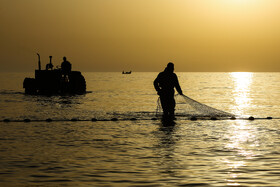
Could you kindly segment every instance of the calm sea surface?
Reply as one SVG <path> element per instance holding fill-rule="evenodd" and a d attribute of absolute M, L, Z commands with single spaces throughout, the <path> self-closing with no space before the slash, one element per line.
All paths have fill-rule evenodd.
<path fill-rule="evenodd" d="M 177 73 L 184 94 L 200 102 L 215 108 L 241 116 L 250 116 L 265 118 L 269 116 L 279 119 L 265 120 L 219 120 L 215 121 L 207 120 L 192 121 L 178 117 L 173 125 L 164 123 L 160 120 L 151 120 L 155 115 L 158 97 L 153 87 L 153 81 L 158 73 L 133 73 L 129 75 L 123 75 L 119 73 L 83 73 L 87 82 L 87 94 L 75 96 L 33 96 L 25 95 L 22 86 L 23 78 L 28 77 L 34 77 L 34 73 L 0 73 L 0 186 L 280 186 L 280 85 L 280 73 Z M 32 122 L 3 122 L 4 119 L 17 120 L 30 119 Z M 48 118 L 52 118 L 54 122 L 44 122 Z M 125 120 L 131 118 L 137 118 L 137 121 Z M 91 122 L 92 117 L 100 121 Z M 109 121 L 117 117 L 120 121 Z M 69 121 L 74 118 L 80 121 Z"/>

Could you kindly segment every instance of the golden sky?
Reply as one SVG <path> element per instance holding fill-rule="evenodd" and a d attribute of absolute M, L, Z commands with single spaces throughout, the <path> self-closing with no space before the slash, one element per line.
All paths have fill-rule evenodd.
<path fill-rule="evenodd" d="M 280 1 L 276 0 L 0 0 L 0 71 L 33 71 L 37 66 L 37 52 L 41 54 L 41 60 L 44 68 L 49 55 L 53 55 L 53 65 L 60 65 L 63 56 L 66 56 L 71 63 L 74 70 L 89 71 L 162 71 L 169 61 L 174 61 L 176 72 L 192 71 L 280 71 Z"/>

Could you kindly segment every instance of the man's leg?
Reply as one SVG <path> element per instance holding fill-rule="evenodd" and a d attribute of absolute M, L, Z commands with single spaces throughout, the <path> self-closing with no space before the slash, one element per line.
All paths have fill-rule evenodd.
<path fill-rule="evenodd" d="M 174 95 L 172 95 L 171 97 L 170 95 L 169 102 L 168 112 L 170 117 L 173 118 L 174 118 L 175 106 L 175 102 Z"/>
<path fill-rule="evenodd" d="M 163 111 L 163 116 L 167 116 L 169 111 L 168 102 L 168 98 L 166 97 L 167 96 L 162 94 L 160 97 L 161 104 Z"/>

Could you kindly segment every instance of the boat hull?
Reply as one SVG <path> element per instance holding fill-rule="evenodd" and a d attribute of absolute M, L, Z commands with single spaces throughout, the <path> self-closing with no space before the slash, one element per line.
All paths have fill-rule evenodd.
<path fill-rule="evenodd" d="M 72 71 L 66 76 L 63 75 L 61 70 L 35 70 L 35 78 L 25 78 L 23 84 L 23 88 L 25 88 L 25 93 L 28 94 L 35 94 L 33 95 L 40 94 L 48 95 L 61 94 L 82 94 L 86 93 L 86 83 L 85 79 L 81 73 L 82 72 L 76 71 Z"/>

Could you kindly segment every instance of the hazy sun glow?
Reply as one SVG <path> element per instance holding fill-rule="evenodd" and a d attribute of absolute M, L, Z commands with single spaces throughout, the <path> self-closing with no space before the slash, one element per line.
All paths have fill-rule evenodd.
<path fill-rule="evenodd" d="M 240 5 L 250 3 L 255 3 L 259 0 L 225 0 L 225 2 L 227 2 L 229 4 L 239 4 Z"/>
<path fill-rule="evenodd" d="M 0 47 L 0 71 L 33 71 L 37 61 L 36 53 L 40 53 L 44 66 L 49 55 L 53 55 L 53 65 L 60 65 L 63 56 L 67 56 L 74 69 L 86 71 L 161 71 L 169 61 L 174 61 L 177 71 L 203 72 L 274 71 L 280 71 L 279 57 L 280 41 L 280 10 L 280 1 L 274 0 L 156 0 L 149 1 L 137 0 L 85 0 L 79 1 L 61 0 L 37 1 L 39 0 L 17 1 L 2 0 L 1 4 L 0 19 L 1 25 L 0 34 L 1 38 Z"/>

